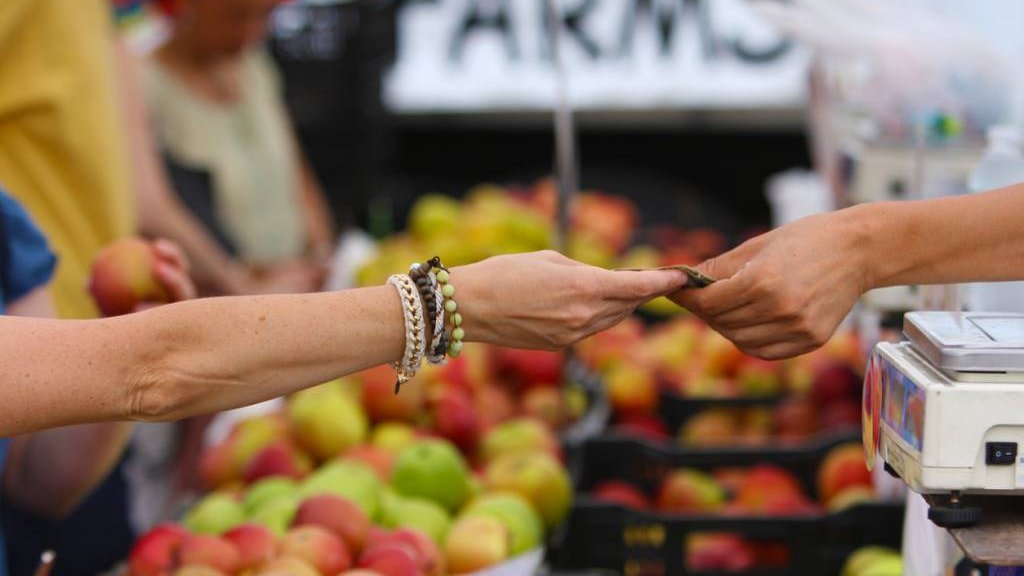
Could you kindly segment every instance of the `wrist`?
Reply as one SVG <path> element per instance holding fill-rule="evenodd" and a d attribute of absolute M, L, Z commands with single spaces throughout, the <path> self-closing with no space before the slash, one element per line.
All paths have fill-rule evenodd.
<path fill-rule="evenodd" d="M 487 296 L 487 283 L 478 277 L 473 271 L 471 266 L 458 266 L 450 269 L 451 284 L 456 288 L 457 309 L 462 318 L 462 325 L 465 335 L 465 341 L 486 342 L 493 342 L 492 331 L 485 320 L 489 317 L 483 311 L 487 301 L 494 301 Z"/>
<path fill-rule="evenodd" d="M 835 213 L 840 220 L 839 224 L 842 228 L 842 237 L 849 239 L 846 258 L 848 265 L 859 271 L 862 283 L 859 287 L 861 293 L 892 285 L 892 280 L 899 275 L 902 266 L 899 256 L 893 249 L 896 245 L 893 236 L 895 231 L 890 216 L 892 210 L 898 208 L 898 203 L 869 203 L 855 206 Z"/>

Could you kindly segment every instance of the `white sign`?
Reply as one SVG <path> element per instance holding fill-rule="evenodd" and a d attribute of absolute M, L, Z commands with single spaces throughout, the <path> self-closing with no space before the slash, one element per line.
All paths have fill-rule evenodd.
<path fill-rule="evenodd" d="M 787 41 L 760 19 L 744 0 L 560 0 L 562 48 L 571 100 L 577 108 L 591 110 L 623 110 L 645 108 L 771 108 L 798 106 L 804 99 L 808 53 Z M 547 0 L 422 0 L 407 3 L 399 14 L 398 59 L 386 82 L 385 96 L 388 106 L 396 112 L 476 111 L 549 109 L 555 101 L 556 86 L 547 33 Z"/>

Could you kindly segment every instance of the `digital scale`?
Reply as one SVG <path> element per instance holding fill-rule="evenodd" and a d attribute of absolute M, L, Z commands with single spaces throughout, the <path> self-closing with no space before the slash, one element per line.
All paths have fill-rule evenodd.
<path fill-rule="evenodd" d="M 880 457 L 887 471 L 901 478 L 915 493 L 948 496 L 948 502 L 936 498 L 929 511 L 929 519 L 942 528 L 963 528 L 975 525 L 981 518 L 981 508 L 962 504 L 961 495 L 1007 496 L 1024 494 L 1024 314 L 992 313 L 910 312 L 904 318 L 905 343 L 878 343 L 870 359 L 863 394 L 863 440 L 869 469 Z"/>

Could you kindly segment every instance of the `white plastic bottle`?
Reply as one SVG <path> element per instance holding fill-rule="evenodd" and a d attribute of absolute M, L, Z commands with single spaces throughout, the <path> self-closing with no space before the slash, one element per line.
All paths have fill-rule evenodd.
<path fill-rule="evenodd" d="M 971 192 L 981 192 L 1024 182 L 1024 158 L 1021 132 L 1014 126 L 999 125 L 989 128 L 987 134 L 987 148 L 981 160 L 970 176 L 968 184 Z M 994 282 L 969 284 L 967 288 L 967 298 L 968 309 L 972 311 L 1003 312 L 1024 312 L 1024 282 Z"/>

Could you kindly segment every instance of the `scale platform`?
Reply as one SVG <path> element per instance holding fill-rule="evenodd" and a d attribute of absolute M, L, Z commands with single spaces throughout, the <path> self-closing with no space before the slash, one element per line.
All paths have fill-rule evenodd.
<path fill-rule="evenodd" d="M 905 316 L 904 332 L 908 342 L 877 344 L 870 361 L 865 379 L 863 412 L 865 452 L 870 467 L 878 460 L 916 492 L 933 497 L 929 517 L 940 526 L 957 529 L 975 525 L 981 517 L 981 506 L 964 506 L 961 499 L 967 496 L 1024 496 L 1024 314 L 914 312 Z"/>

